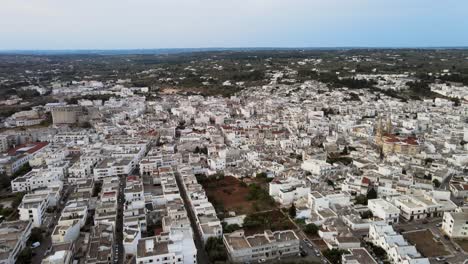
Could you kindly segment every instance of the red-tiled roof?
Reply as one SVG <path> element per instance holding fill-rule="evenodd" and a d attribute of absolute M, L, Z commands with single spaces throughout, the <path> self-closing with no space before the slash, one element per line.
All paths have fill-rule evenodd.
<path fill-rule="evenodd" d="M 138 180 L 138 176 L 134 175 L 130 176 L 128 176 L 127 179 L 129 181 L 133 181 Z"/>
<path fill-rule="evenodd" d="M 366 178 L 368 177 L 363 177 L 361 182 L 362 184 L 366 184 L 369 185 L 370 183 L 370 179 Z"/>
<path fill-rule="evenodd" d="M 418 145 L 418 143 L 417 138 L 412 137 L 408 137 L 408 138 L 403 140 L 404 143 L 411 145 Z"/>
<path fill-rule="evenodd" d="M 20 149 L 26 149 L 24 152 L 26 152 L 30 154 L 32 154 L 48 145 L 48 142 L 34 142 L 36 143 L 32 143 L 24 144 L 20 145 L 8 151 L 8 155 L 13 156 L 18 154 L 18 152 L 23 153 L 23 151 Z"/>
<path fill-rule="evenodd" d="M 417 138 L 415 137 L 400 138 L 394 135 L 390 134 L 385 134 L 384 139 L 385 143 L 402 143 L 410 145 L 418 145 L 419 143 Z"/>

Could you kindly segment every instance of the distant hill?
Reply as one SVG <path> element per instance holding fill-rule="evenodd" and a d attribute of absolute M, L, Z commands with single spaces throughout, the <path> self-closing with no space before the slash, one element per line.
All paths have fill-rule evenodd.
<path fill-rule="evenodd" d="M 66 50 L 0 50 L 0 54 L 38 55 L 158 55 L 169 54 L 186 53 L 199 52 L 222 51 L 254 51 L 291 50 L 353 50 L 366 49 L 370 50 L 393 49 L 468 49 L 468 47 L 403 47 L 399 48 L 391 47 L 299 47 L 295 48 L 281 47 L 259 47 L 233 48 L 213 47 L 211 48 L 177 48 L 155 49 L 81 49 L 72 50 L 74 49 Z"/>

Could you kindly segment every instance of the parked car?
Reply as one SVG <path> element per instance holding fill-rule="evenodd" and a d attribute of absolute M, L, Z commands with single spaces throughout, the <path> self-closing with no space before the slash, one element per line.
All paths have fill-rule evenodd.
<path fill-rule="evenodd" d="M 436 260 L 439 261 L 444 261 L 447 259 L 444 257 L 437 257 Z"/>
<path fill-rule="evenodd" d="M 41 245 L 40 242 L 34 242 L 33 244 L 32 242 L 31 248 L 33 249 L 39 247 Z"/>

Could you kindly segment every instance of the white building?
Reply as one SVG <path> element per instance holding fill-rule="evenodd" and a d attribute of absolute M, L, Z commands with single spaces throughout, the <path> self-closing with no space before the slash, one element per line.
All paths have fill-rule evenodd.
<path fill-rule="evenodd" d="M 391 225 L 391 224 L 398 223 L 399 219 L 400 210 L 395 206 L 389 202 L 385 200 L 381 199 L 371 199 L 369 200 L 368 201 L 368 207 L 370 211 L 371 211 L 373 215 L 382 219 L 386 222 Z"/>
<path fill-rule="evenodd" d="M 31 221 L 15 221 L 13 222 L 6 222 L 0 223 L 0 248 L 2 249 L 0 252 L 0 263 L 5 264 L 15 264 L 18 256 L 21 252 L 27 245 L 31 232 L 33 226 Z"/>
<path fill-rule="evenodd" d="M 8 151 L 9 147 L 8 136 L 6 135 L 0 135 L 0 153 L 3 152 L 4 152 Z"/>
<path fill-rule="evenodd" d="M 336 171 L 336 167 L 335 166 L 328 163 L 326 161 L 314 159 L 309 159 L 304 161 L 301 165 L 301 168 L 306 171 L 308 171 L 313 174 L 316 175 L 329 175 L 335 172 Z"/>
<path fill-rule="evenodd" d="M 410 221 L 414 220 L 423 219 L 427 217 L 433 217 L 442 216 L 444 212 L 449 211 L 454 211 L 457 207 L 449 198 L 441 200 L 433 197 L 427 193 L 426 194 L 408 195 L 404 195 L 392 198 L 392 202 L 396 207 L 400 209 L 400 214 L 405 220 Z"/>
<path fill-rule="evenodd" d="M 269 183 L 269 195 L 271 196 L 278 202 L 283 206 L 287 206 L 302 198 L 307 197 L 311 189 L 305 185 L 305 183 L 294 178 L 288 178 L 285 180 L 274 180 Z"/>
<path fill-rule="evenodd" d="M 384 249 L 387 253 L 388 259 L 394 264 L 401 264 L 399 263 L 410 264 L 414 263 L 423 264 L 428 264 L 430 263 L 428 259 L 421 256 L 421 254 L 417 251 L 415 247 L 411 245 L 405 240 L 403 236 L 394 231 L 393 227 L 391 225 L 383 224 L 372 224 L 369 229 L 369 239 L 371 243 Z"/>
<path fill-rule="evenodd" d="M 48 205 L 48 194 L 26 194 L 18 208 L 20 220 L 25 221 L 32 221 L 34 227 L 41 227 Z"/>
<path fill-rule="evenodd" d="M 254 262 L 262 260 L 271 260 L 278 259 L 282 257 L 293 256 L 297 256 L 299 252 L 300 239 L 293 230 L 289 230 L 272 232 L 268 230 L 261 234 L 257 234 L 250 236 L 245 236 L 243 231 L 239 230 L 232 233 L 226 234 L 223 235 L 223 241 L 228 253 L 229 258 L 232 262 L 239 263 Z"/>
<path fill-rule="evenodd" d="M 449 237 L 454 238 L 468 238 L 468 212 L 464 211 L 465 212 L 445 212 L 443 217 L 442 228 L 442 229 Z"/>
<path fill-rule="evenodd" d="M 61 219 L 55 227 L 51 235 L 52 241 L 52 243 L 57 244 L 62 243 L 73 242 L 78 238 L 80 231 L 80 221 L 77 219 L 66 219 L 68 220 Z"/>
<path fill-rule="evenodd" d="M 344 206 L 351 205 L 351 196 L 349 193 L 345 192 L 333 193 L 325 195 L 322 194 L 316 191 L 314 191 L 309 194 L 308 199 L 308 205 L 311 209 L 316 211 L 324 209 L 330 208 L 330 206 L 339 205 Z"/>
<path fill-rule="evenodd" d="M 61 178 L 63 178 L 63 174 L 59 171 L 44 169 L 34 169 L 22 176 L 15 178 L 11 183 L 12 188 L 12 192 L 27 192 L 46 187 L 53 184 L 62 184 Z"/>
<path fill-rule="evenodd" d="M 170 264 L 190 264 L 197 263 L 196 256 L 197 258 L 197 250 L 190 232 L 184 232 L 179 230 L 168 233 L 163 233 L 159 236 L 149 237 L 140 239 L 138 242 L 136 257 L 136 263 L 141 264 L 153 263 Z"/>
<path fill-rule="evenodd" d="M 107 158 L 98 163 L 93 169 L 94 179 L 98 180 L 107 177 L 119 176 L 128 175 L 131 171 L 133 167 L 132 160 L 128 159 L 119 159 Z"/>

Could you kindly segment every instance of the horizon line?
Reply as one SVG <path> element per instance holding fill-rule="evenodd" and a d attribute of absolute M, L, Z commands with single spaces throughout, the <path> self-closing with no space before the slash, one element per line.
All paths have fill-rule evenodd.
<path fill-rule="evenodd" d="M 0 49 L 0 53 L 27 52 L 69 52 L 78 51 L 82 52 L 91 51 L 135 51 L 180 50 L 208 50 L 212 51 L 221 50 L 273 50 L 277 49 L 286 50 L 291 50 L 324 49 L 322 50 L 330 49 L 468 49 L 468 45 L 466 46 L 296 46 L 260 46 L 238 47 L 188 47 L 166 48 L 78 48 L 48 49 Z"/>

